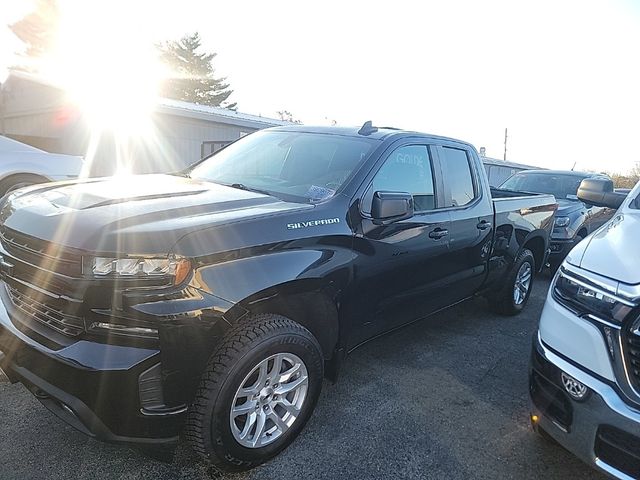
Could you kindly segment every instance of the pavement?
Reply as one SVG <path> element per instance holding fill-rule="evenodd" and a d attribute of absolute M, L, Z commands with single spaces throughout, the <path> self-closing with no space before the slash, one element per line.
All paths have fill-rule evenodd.
<path fill-rule="evenodd" d="M 516 317 L 501 317 L 490 313 L 483 298 L 472 300 L 364 345 L 349 356 L 337 384 L 325 383 L 316 411 L 301 436 L 281 455 L 267 464 L 243 474 L 224 475 L 204 465 L 182 443 L 170 463 L 154 460 L 131 448 L 100 443 L 89 439 L 61 422 L 43 407 L 20 385 L 12 385 L 0 377 L 0 479 L 137 479 L 223 479 L 227 480 L 322 479 L 523 479 L 553 478 L 587 480 L 605 478 L 560 447 L 536 436 L 528 425 L 527 376 L 531 339 L 537 323 L 549 282 L 546 277 L 536 281 L 530 302 L 524 313 Z"/>

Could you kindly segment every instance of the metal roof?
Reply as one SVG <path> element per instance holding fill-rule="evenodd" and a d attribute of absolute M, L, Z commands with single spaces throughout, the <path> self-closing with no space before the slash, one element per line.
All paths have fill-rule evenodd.
<path fill-rule="evenodd" d="M 251 128 L 263 128 L 273 126 L 289 125 L 292 123 L 277 119 L 244 113 L 219 107 L 213 107 L 182 101 L 165 98 L 158 98 L 155 110 L 162 113 L 175 115 L 222 123 L 232 123 L 235 125 Z M 0 87 L 4 89 L 8 88 L 12 80 L 23 80 L 58 89 L 64 91 L 63 87 L 40 76 L 27 72 L 12 70 L 7 79 Z"/>
<path fill-rule="evenodd" d="M 4 82 L 0 84 L 3 89 L 7 88 L 6 85 L 9 84 L 11 79 L 15 78 L 28 81 L 61 90 L 64 88 L 58 83 L 47 80 L 44 78 L 33 73 L 19 70 L 10 70 L 9 74 Z"/>
<path fill-rule="evenodd" d="M 521 168 L 533 170 L 539 170 L 544 168 L 535 166 L 519 163 L 497 159 L 489 157 L 484 157 L 480 156 L 481 161 L 486 164 L 516 168 Z"/>
<path fill-rule="evenodd" d="M 228 122 L 238 125 L 255 128 L 263 128 L 271 126 L 276 126 L 291 125 L 291 122 L 244 113 L 219 107 L 208 106 L 188 102 L 165 98 L 159 98 L 156 111 L 163 113 L 183 116 L 211 121 Z"/>

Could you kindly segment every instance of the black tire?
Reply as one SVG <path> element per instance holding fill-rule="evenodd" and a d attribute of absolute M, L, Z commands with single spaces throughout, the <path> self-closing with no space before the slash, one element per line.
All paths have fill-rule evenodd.
<path fill-rule="evenodd" d="M 511 269 L 507 275 L 503 286 L 499 292 L 490 300 L 490 304 L 493 310 L 504 315 L 516 315 L 522 311 L 528 302 L 533 284 L 533 275 L 535 271 L 535 260 L 531 251 L 527 249 L 523 249 L 517 256 Z M 525 294 L 524 299 L 521 303 L 516 303 L 514 296 L 514 292 L 516 280 L 518 273 L 525 263 L 529 264 L 532 276 Z"/>
<path fill-rule="evenodd" d="M 8 177 L 1 181 L 0 182 L 0 197 L 16 189 L 34 184 L 47 182 L 48 180 L 39 176 L 30 174 L 16 174 Z"/>
<path fill-rule="evenodd" d="M 322 386 L 324 361 L 320 346 L 315 338 L 306 328 L 283 316 L 271 314 L 258 314 L 243 321 L 229 331 L 212 355 L 206 368 L 188 416 L 185 435 L 193 450 L 208 462 L 225 471 L 240 471 L 249 469 L 267 461 L 282 451 L 298 436 L 314 410 Z M 252 370 L 264 360 L 278 353 L 294 354 L 303 361 L 308 373 L 308 386 L 305 399 L 299 414 L 291 426 L 273 442 L 258 448 L 245 447 L 235 438 L 230 425 L 230 416 L 236 393 Z"/>

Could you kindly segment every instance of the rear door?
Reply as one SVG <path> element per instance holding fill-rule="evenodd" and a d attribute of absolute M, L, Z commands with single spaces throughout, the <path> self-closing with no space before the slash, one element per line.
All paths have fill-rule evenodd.
<path fill-rule="evenodd" d="M 493 219 L 494 215 L 493 204 L 486 184 L 482 180 L 482 173 L 477 169 L 479 162 L 474 161 L 475 155 L 469 147 L 454 143 L 444 143 L 437 148 L 444 186 L 444 209 L 450 213 L 449 246 L 451 263 L 446 267 L 451 275 L 443 280 L 448 284 L 455 284 L 455 289 L 449 290 L 453 295 L 446 295 L 448 301 L 452 302 L 474 294 L 483 283 L 486 274 L 493 236 Z"/>

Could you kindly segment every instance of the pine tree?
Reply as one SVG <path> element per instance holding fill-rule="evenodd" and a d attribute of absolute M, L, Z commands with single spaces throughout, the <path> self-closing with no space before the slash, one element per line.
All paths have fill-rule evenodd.
<path fill-rule="evenodd" d="M 200 53 L 201 40 L 198 32 L 190 35 L 186 35 L 177 41 L 168 41 L 158 45 L 161 60 L 170 70 L 171 76 L 162 83 L 160 94 L 165 97 L 210 106 L 221 106 L 231 109 L 236 109 L 236 103 L 228 104 L 226 101 L 233 91 L 229 89 L 229 85 L 224 77 L 216 78 L 212 62 L 218 53 Z"/>
<path fill-rule="evenodd" d="M 17 22 L 9 26 L 11 30 L 26 46 L 24 56 L 27 61 L 22 65 L 12 67 L 30 71 L 37 71 L 37 61 L 48 54 L 51 51 L 58 29 L 60 14 L 57 2 L 56 0 L 38 0 L 33 11 Z"/>
<path fill-rule="evenodd" d="M 281 120 L 296 124 L 301 124 L 302 122 L 294 117 L 292 113 L 287 110 L 282 110 L 276 112 L 279 117 Z"/>

